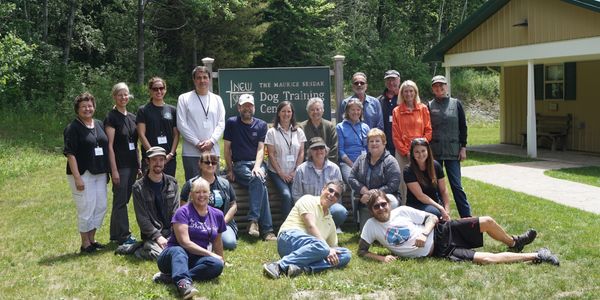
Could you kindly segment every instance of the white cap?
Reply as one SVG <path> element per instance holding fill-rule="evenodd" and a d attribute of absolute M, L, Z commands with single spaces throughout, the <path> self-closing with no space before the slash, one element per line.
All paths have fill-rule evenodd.
<path fill-rule="evenodd" d="M 241 95 L 240 95 L 238 103 L 240 105 L 242 105 L 246 103 L 252 103 L 250 104 L 254 105 L 254 97 L 250 94 L 243 94 Z"/>

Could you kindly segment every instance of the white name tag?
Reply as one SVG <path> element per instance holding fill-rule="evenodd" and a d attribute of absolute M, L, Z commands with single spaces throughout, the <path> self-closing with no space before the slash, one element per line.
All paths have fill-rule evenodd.
<path fill-rule="evenodd" d="M 389 121 L 390 123 L 393 122 L 393 117 L 391 114 L 389 117 Z"/>
<path fill-rule="evenodd" d="M 160 136 L 157 138 L 158 144 L 167 144 L 167 137 L 165 136 Z"/>
<path fill-rule="evenodd" d="M 294 155 L 286 155 L 286 160 L 288 163 L 292 163 L 295 162 L 295 158 Z"/>
<path fill-rule="evenodd" d="M 212 247 L 213 249 L 212 244 L 213 243 L 209 243 L 207 247 L 207 250 L 211 252 L 212 252 Z"/>
<path fill-rule="evenodd" d="M 210 126 L 210 125 L 209 121 L 203 121 L 203 128 L 209 128 Z"/>
<path fill-rule="evenodd" d="M 129 142 L 129 150 L 135 150 L 135 144 L 131 142 Z"/>
<path fill-rule="evenodd" d="M 361 155 L 364 155 L 368 152 L 366 150 L 362 150 L 361 153 Z"/>
<path fill-rule="evenodd" d="M 95 156 L 103 156 L 103 148 L 99 147 L 96 147 L 95 150 Z"/>

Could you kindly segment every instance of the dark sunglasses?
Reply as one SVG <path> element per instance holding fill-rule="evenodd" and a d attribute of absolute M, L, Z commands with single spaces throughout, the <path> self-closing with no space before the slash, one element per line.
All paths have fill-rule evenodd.
<path fill-rule="evenodd" d="M 165 89 L 165 87 L 154 87 L 150 89 L 155 92 L 160 91 L 164 91 Z"/>
<path fill-rule="evenodd" d="M 327 187 L 329 188 L 327 189 L 329 193 L 333 193 L 336 198 L 339 199 L 341 196 L 342 195 L 333 188 L 331 187 Z"/>
<path fill-rule="evenodd" d="M 203 160 L 202 163 L 208 165 L 218 165 L 218 162 L 217 161 Z"/>
<path fill-rule="evenodd" d="M 376 210 L 383 209 L 387 207 L 388 205 L 388 203 L 386 202 L 383 202 L 373 205 L 373 209 Z"/>
<path fill-rule="evenodd" d="M 353 81 L 353 85 L 357 86 L 361 86 L 366 84 L 366 82 L 358 81 L 354 82 Z"/>

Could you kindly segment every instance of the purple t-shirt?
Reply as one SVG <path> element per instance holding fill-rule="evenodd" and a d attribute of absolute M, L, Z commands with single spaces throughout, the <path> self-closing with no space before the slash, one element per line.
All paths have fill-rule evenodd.
<path fill-rule="evenodd" d="M 216 238 L 218 234 L 224 232 L 226 229 L 226 225 L 223 213 L 218 209 L 208 206 L 208 214 L 205 216 L 200 216 L 191 203 L 188 203 L 178 209 L 172 218 L 171 223 L 188 224 L 188 233 L 191 241 L 208 250 L 208 245 L 212 243 Z M 169 238 L 167 245 L 167 247 L 175 246 L 179 246 L 174 231 Z"/>

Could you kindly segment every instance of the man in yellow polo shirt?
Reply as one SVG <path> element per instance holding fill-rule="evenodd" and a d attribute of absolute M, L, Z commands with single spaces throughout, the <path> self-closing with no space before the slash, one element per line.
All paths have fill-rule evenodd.
<path fill-rule="evenodd" d="M 279 230 L 277 241 L 280 260 L 275 262 L 264 264 L 263 268 L 266 275 L 271 278 L 278 279 L 283 273 L 289 277 L 294 277 L 304 273 L 316 273 L 332 268 L 341 268 L 348 264 L 351 258 L 351 251 L 345 248 L 337 247 L 338 242 L 335 224 L 329 212 L 329 208 L 338 201 L 344 189 L 344 184 L 340 180 L 326 183 L 319 197 L 311 195 L 304 195 L 298 200 Z"/>

